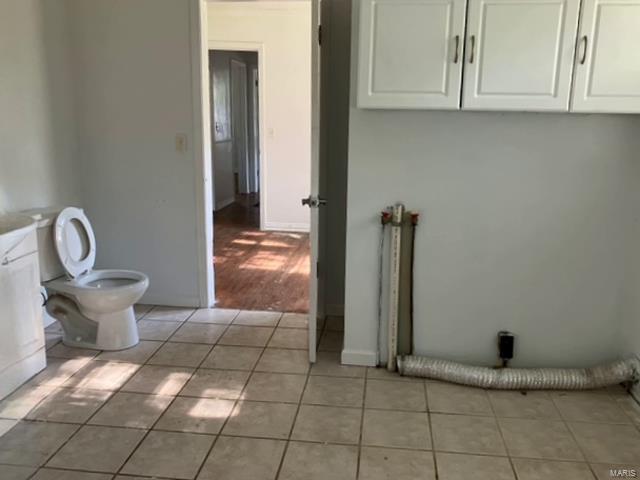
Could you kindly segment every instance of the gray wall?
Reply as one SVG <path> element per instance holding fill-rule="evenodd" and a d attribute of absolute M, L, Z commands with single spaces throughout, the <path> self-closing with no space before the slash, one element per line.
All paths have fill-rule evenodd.
<path fill-rule="evenodd" d="M 370 359 L 376 346 L 378 211 L 389 204 L 400 201 L 421 214 L 415 263 L 415 334 L 418 353 L 469 362 L 492 363 L 496 359 L 495 334 L 502 328 L 518 334 L 515 365 L 585 365 L 619 356 L 625 287 L 637 206 L 631 199 L 640 179 L 637 170 L 640 120 L 637 116 L 413 111 L 367 111 L 354 108 L 354 76 L 352 68 L 347 221 L 345 358 Z M 357 52 L 354 31 L 352 52 Z"/>
<path fill-rule="evenodd" d="M 149 274 L 150 285 L 143 302 L 193 306 L 199 304 L 197 239 L 196 160 L 192 72 L 190 44 L 190 7 L 192 2 L 181 0 L 73 0 L 73 40 L 77 79 L 78 117 L 80 124 L 80 154 L 82 169 L 83 200 L 97 237 L 97 268 L 132 268 Z M 175 134 L 187 135 L 187 151 L 176 151 Z"/>
<path fill-rule="evenodd" d="M 79 180 L 75 163 L 77 141 L 74 111 L 74 88 L 67 8 L 66 1 L 54 2 L 43 0 L 3 0 L 0 18 L 0 212 L 53 205 L 79 205 Z"/>

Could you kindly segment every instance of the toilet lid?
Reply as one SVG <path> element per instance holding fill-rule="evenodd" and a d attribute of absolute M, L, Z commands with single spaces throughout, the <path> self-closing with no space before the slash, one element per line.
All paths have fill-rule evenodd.
<path fill-rule="evenodd" d="M 82 210 L 74 207 L 68 207 L 61 211 L 56 220 L 54 228 L 54 241 L 58 256 L 67 273 L 73 278 L 75 278 L 92 270 L 95 263 L 95 253 L 96 253 L 94 232 L 89 221 Z"/>

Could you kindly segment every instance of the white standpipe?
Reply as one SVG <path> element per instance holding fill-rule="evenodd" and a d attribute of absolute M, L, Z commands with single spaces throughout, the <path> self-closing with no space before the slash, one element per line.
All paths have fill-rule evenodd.
<path fill-rule="evenodd" d="M 405 208 L 403 204 L 398 203 L 393 208 L 391 226 L 390 257 L 390 275 L 389 292 L 388 315 L 388 346 L 387 369 L 394 372 L 396 368 L 396 360 L 398 348 L 398 321 L 399 299 L 400 277 L 400 258 L 401 242 L 402 222 Z"/>

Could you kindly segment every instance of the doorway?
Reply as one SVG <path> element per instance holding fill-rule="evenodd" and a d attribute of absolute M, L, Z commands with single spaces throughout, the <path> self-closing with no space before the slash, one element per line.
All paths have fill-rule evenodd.
<path fill-rule="evenodd" d="M 259 51 L 210 49 L 209 54 L 214 215 L 214 265 L 217 307 L 247 310 L 263 310 L 304 313 L 309 309 L 308 281 L 310 269 L 310 249 L 308 232 L 283 230 L 265 225 L 263 213 L 265 179 L 261 178 L 261 166 L 264 162 L 261 156 L 261 75 Z M 293 208 L 299 208 L 297 201 Z"/>
<path fill-rule="evenodd" d="M 249 51 L 209 50 L 211 118 L 212 156 L 214 211 L 219 211 L 232 204 L 240 198 L 242 203 L 247 203 L 246 199 L 250 197 L 256 199 L 254 206 L 259 207 L 260 201 L 259 160 L 260 148 L 254 148 L 253 143 L 259 140 L 259 113 L 252 101 L 259 98 L 259 84 L 251 81 L 252 71 L 257 69 L 258 53 Z M 260 226 L 259 208 L 256 214 Z"/>

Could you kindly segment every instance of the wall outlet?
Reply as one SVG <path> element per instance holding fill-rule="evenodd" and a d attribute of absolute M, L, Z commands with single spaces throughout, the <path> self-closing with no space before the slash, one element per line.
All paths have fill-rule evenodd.
<path fill-rule="evenodd" d="M 175 147 L 177 152 L 182 153 L 186 152 L 187 148 L 187 138 L 186 134 L 176 134 L 175 141 Z"/>

